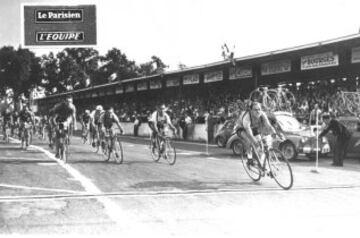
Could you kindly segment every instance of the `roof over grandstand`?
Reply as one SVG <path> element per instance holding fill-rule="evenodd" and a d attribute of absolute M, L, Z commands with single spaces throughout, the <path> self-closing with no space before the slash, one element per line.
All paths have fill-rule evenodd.
<path fill-rule="evenodd" d="M 253 61 L 258 61 L 263 62 L 275 58 L 280 58 L 286 55 L 295 55 L 297 56 L 301 53 L 302 56 L 308 54 L 319 51 L 323 48 L 327 48 L 335 46 L 346 45 L 350 45 L 356 47 L 360 47 L 360 33 L 354 34 L 331 39 L 307 44 L 291 47 L 286 48 L 268 52 L 244 56 L 235 58 L 232 60 L 229 59 L 191 67 L 187 67 L 183 69 L 169 71 L 158 74 L 122 80 L 100 85 L 93 86 L 81 89 L 72 90 L 67 92 L 50 95 L 46 97 L 54 97 L 86 91 L 100 89 L 105 87 L 109 87 L 123 84 L 127 84 L 133 82 L 162 78 L 165 76 L 168 76 L 185 73 L 190 73 L 196 71 L 202 71 L 205 69 L 217 67 L 223 67 L 229 65 L 235 61 L 236 64 L 241 64 L 242 62 Z"/>

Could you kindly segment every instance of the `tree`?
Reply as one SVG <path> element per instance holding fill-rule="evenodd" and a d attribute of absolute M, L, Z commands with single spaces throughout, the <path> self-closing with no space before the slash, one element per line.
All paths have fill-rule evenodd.
<path fill-rule="evenodd" d="M 168 66 L 164 64 L 162 60 L 158 57 L 156 56 L 152 56 L 151 59 L 151 61 L 141 64 L 138 70 L 138 71 L 141 76 L 148 76 L 156 74 L 160 74 L 163 73 Z"/>
<path fill-rule="evenodd" d="M 36 58 L 34 53 L 27 49 L 23 49 L 19 47 L 16 51 L 13 47 L 4 47 L 0 49 L 0 85 L 2 90 L 8 87 L 13 89 L 15 96 L 17 96 L 23 93 L 28 97 L 30 89 L 34 87 L 40 83 L 41 73 L 41 69 L 39 66 L 40 59 L 37 56 Z"/>

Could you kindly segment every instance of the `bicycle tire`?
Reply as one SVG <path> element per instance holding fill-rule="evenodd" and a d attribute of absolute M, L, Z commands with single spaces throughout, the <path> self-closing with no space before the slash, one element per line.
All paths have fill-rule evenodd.
<path fill-rule="evenodd" d="M 158 162 L 160 160 L 159 149 L 154 147 L 153 144 L 154 146 L 154 139 L 153 137 L 150 141 L 150 151 L 152 158 L 155 162 Z M 155 142 L 156 144 L 158 143 L 156 142 Z"/>
<path fill-rule="evenodd" d="M 293 175 L 291 166 L 287 159 L 283 156 L 282 152 L 276 149 L 273 148 L 269 150 L 269 156 L 268 154 L 267 160 L 270 170 L 270 175 L 276 182 L 279 186 L 285 190 L 289 190 L 293 185 Z M 290 174 L 283 176 L 285 177 L 285 181 L 281 180 L 279 171 L 284 172 L 286 171 Z"/>
<path fill-rule="evenodd" d="M 250 163 L 250 162 L 245 155 L 246 154 L 245 151 L 244 146 L 242 143 L 243 149 L 241 154 L 240 152 L 240 157 L 245 171 L 248 176 L 255 182 L 259 181 L 261 178 L 261 171 L 258 164 L 258 159 L 253 159 L 252 162 L 253 164 Z M 256 156 L 254 152 L 254 156 Z"/>
<path fill-rule="evenodd" d="M 121 141 L 120 142 L 119 138 L 116 138 L 114 142 L 114 147 L 112 151 L 113 152 L 108 154 L 114 154 L 115 160 L 117 164 L 122 164 L 124 159 L 123 148 Z"/>
<path fill-rule="evenodd" d="M 176 150 L 174 146 L 172 144 L 170 139 L 168 138 L 166 138 L 165 141 L 166 151 L 166 155 L 164 155 L 164 156 L 166 160 L 169 164 L 170 165 L 174 165 L 176 162 Z"/>

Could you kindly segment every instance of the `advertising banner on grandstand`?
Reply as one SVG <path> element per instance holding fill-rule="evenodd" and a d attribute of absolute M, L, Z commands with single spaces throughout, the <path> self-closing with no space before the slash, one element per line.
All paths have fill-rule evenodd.
<path fill-rule="evenodd" d="M 96 26 L 96 5 L 61 5 L 39 4 L 34 5 L 24 3 L 21 8 L 21 35 L 22 45 L 26 47 L 35 46 L 55 46 L 59 45 L 66 46 L 91 46 L 96 45 L 97 41 Z"/>
<path fill-rule="evenodd" d="M 328 67 L 337 66 L 339 65 L 339 59 L 338 55 L 333 53 L 334 52 L 327 52 L 325 53 L 317 54 L 306 56 L 301 57 L 301 70 L 308 70 L 312 69 Z"/>
<path fill-rule="evenodd" d="M 199 79 L 199 74 L 191 74 L 183 76 L 183 85 L 198 84 L 199 84 L 200 80 Z"/>
<path fill-rule="evenodd" d="M 118 86 L 116 89 L 115 93 L 118 94 L 122 94 L 124 91 L 122 86 Z"/>
<path fill-rule="evenodd" d="M 150 80 L 150 89 L 160 89 L 162 87 L 161 80 L 157 79 L 153 80 Z"/>
<path fill-rule="evenodd" d="M 210 72 L 205 74 L 204 77 L 204 83 L 209 83 L 213 82 L 222 81 L 223 79 L 223 71 L 213 71 L 215 72 Z"/>
<path fill-rule="evenodd" d="M 354 63 L 359 63 L 360 61 L 360 47 L 355 47 L 357 48 L 352 48 L 352 55 L 351 62 Z"/>
<path fill-rule="evenodd" d="M 269 75 L 283 73 L 290 72 L 291 70 L 291 61 L 289 60 L 278 60 L 280 61 L 275 61 L 264 63 L 261 66 L 261 74 L 264 75 Z"/>
<path fill-rule="evenodd" d="M 180 85 L 180 79 L 178 78 L 170 78 L 172 79 L 168 79 L 166 82 L 166 87 L 175 87 Z"/>
<path fill-rule="evenodd" d="M 137 91 L 144 91 L 148 89 L 147 81 L 141 81 L 143 82 L 138 82 L 137 85 Z"/>
<path fill-rule="evenodd" d="M 229 79 L 232 80 L 244 78 L 251 78 L 252 76 L 252 70 L 250 66 L 240 66 L 236 67 L 231 67 L 229 70 Z"/>
<path fill-rule="evenodd" d="M 134 84 L 133 83 L 129 83 L 125 85 L 125 92 L 134 92 L 135 90 Z"/>

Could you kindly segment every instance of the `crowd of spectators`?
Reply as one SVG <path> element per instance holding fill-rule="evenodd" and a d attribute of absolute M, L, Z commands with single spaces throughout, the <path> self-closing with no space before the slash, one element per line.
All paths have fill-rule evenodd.
<path fill-rule="evenodd" d="M 206 96 L 202 95 L 196 95 L 192 97 L 182 98 L 161 98 L 132 101 L 112 102 L 107 103 L 114 107 L 116 113 L 122 122 L 133 122 L 137 120 L 141 123 L 146 122 L 149 115 L 155 110 L 157 105 L 164 104 L 168 107 L 168 113 L 175 123 L 184 123 L 185 119 L 189 120 L 194 123 L 205 123 L 205 118 L 210 114 L 220 122 L 224 122 L 225 120 L 238 117 L 242 111 L 246 110 L 248 103 L 249 94 L 232 93 L 229 91 L 224 90 L 221 92 L 208 92 Z M 291 88 L 290 90 L 295 97 L 296 101 L 292 108 L 292 112 L 302 123 L 307 123 L 311 112 L 317 104 L 321 112 L 328 112 L 336 114 L 340 113 L 337 103 L 340 91 L 348 91 L 348 89 L 333 85 L 320 86 L 314 87 L 307 85 L 307 87 L 297 88 Z"/>

